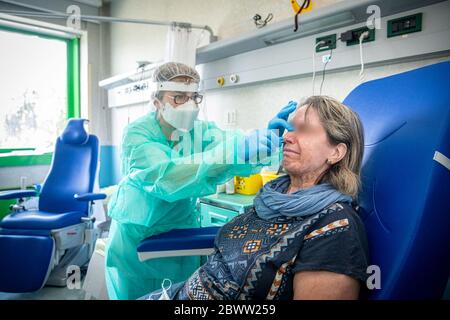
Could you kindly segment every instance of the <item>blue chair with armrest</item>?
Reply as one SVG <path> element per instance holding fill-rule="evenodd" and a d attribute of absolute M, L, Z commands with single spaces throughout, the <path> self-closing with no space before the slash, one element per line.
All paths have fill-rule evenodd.
<path fill-rule="evenodd" d="M 380 268 L 381 288 L 369 291 L 368 299 L 438 299 L 442 297 L 450 272 L 450 159 L 450 62 L 444 62 L 361 84 L 348 95 L 344 103 L 359 114 L 365 130 L 365 151 L 362 170 L 362 190 L 359 196 L 360 212 L 366 227 L 372 264 Z M 151 237 L 142 241 L 137 250 L 141 259 L 174 256 L 176 252 L 198 254 L 208 248 L 212 250 L 217 227 L 186 230 L 177 230 Z"/>
<path fill-rule="evenodd" d="M 93 201 L 106 198 L 106 194 L 98 193 L 93 193 L 94 183 L 98 164 L 99 142 L 96 136 L 88 134 L 83 127 L 85 119 L 70 119 L 62 135 L 57 139 L 50 170 L 42 186 L 38 186 L 39 192 L 35 190 L 12 190 L 0 192 L 0 200 L 13 199 L 18 199 L 18 204 L 11 206 L 12 213 L 6 216 L 0 223 L 0 292 L 20 293 L 37 291 L 45 285 L 66 286 L 68 267 L 75 265 L 81 268 L 87 264 L 93 251 L 96 238 L 96 231 L 94 227 L 94 220 L 91 215 Z M 24 198 L 39 196 L 39 210 L 26 210 L 22 204 Z"/>
<path fill-rule="evenodd" d="M 370 291 L 370 299 L 437 299 L 442 298 L 450 272 L 450 159 L 450 68 L 450 61 L 431 65 L 381 79 L 368 82 L 359 86 L 348 95 L 344 102 L 359 114 L 365 128 L 365 153 L 362 174 L 362 191 L 359 198 L 362 217 L 366 227 L 372 264 L 379 266 L 381 273 L 381 289 Z"/>

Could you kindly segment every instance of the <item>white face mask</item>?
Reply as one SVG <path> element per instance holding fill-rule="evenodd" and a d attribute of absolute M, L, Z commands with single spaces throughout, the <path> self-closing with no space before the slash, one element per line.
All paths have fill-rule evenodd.
<path fill-rule="evenodd" d="M 190 131 L 194 125 L 194 121 L 196 120 L 199 113 L 199 109 L 195 102 L 190 100 L 185 103 L 174 108 L 171 104 L 167 102 L 160 110 L 162 116 L 165 121 L 172 126 L 177 129 L 186 132 Z"/>

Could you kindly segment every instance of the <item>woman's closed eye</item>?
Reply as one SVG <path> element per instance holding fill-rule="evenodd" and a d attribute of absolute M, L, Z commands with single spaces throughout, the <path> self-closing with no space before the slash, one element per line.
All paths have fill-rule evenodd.
<path fill-rule="evenodd" d="M 298 122 L 295 126 L 295 132 L 302 133 L 307 133 L 311 131 L 312 129 L 310 125 L 304 123 L 302 124 L 298 124 Z"/>

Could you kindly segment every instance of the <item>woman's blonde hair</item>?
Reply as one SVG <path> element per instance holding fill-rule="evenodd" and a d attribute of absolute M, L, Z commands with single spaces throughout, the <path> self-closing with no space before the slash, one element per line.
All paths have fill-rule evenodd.
<path fill-rule="evenodd" d="M 307 106 L 306 113 L 310 107 L 317 111 L 321 122 L 327 133 L 329 142 L 333 145 L 337 145 L 343 142 L 347 147 L 347 151 L 344 157 L 338 162 L 332 165 L 329 170 L 325 173 L 320 182 L 328 182 L 341 192 L 356 198 L 360 187 L 360 171 L 364 149 L 364 140 L 363 127 L 358 115 L 349 108 L 337 100 L 327 96 L 311 96 L 301 104 Z"/>

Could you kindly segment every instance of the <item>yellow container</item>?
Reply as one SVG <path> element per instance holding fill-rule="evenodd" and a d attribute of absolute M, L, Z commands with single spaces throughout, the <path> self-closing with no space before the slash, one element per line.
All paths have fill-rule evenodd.
<path fill-rule="evenodd" d="M 262 186 L 262 179 L 260 174 L 256 174 L 248 177 L 238 177 L 240 176 L 235 177 L 235 192 L 240 194 L 249 195 L 253 195 L 257 193 L 261 188 Z"/>
<path fill-rule="evenodd" d="M 261 175 L 262 181 L 262 185 L 265 185 L 266 183 L 279 177 L 281 175 L 277 175 L 276 172 L 263 172 L 259 175 Z"/>

